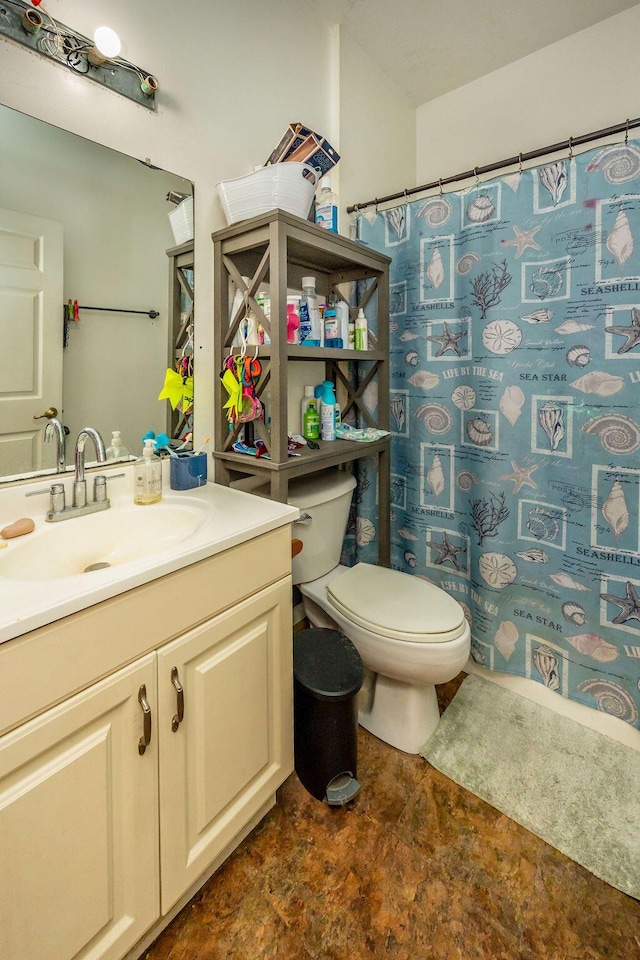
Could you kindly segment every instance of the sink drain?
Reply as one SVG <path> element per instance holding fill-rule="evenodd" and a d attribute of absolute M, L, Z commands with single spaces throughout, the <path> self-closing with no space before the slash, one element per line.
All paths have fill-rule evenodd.
<path fill-rule="evenodd" d="M 106 562 L 98 562 L 91 564 L 86 567 L 83 572 L 90 572 L 98 570 L 105 569 L 110 567 L 110 563 Z"/>

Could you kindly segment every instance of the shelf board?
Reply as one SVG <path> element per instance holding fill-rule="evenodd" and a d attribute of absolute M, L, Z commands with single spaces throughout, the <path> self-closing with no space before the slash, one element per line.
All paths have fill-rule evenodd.
<path fill-rule="evenodd" d="M 372 442 L 361 442 L 344 440 L 326 441 L 319 441 L 319 450 L 313 450 L 305 447 L 296 452 L 301 455 L 289 457 L 285 463 L 277 463 L 265 458 L 257 458 L 232 451 L 224 452 L 214 451 L 212 455 L 215 459 L 224 462 L 229 469 L 235 469 L 252 474 L 282 472 L 296 476 L 314 472 L 342 463 L 370 456 L 375 456 L 389 447 L 390 435 Z"/>
<path fill-rule="evenodd" d="M 377 350 L 358 351 L 360 350 L 316 347 L 305 347 L 304 345 L 286 344 L 286 355 L 289 360 L 312 360 L 316 361 L 347 360 L 360 362 L 367 361 L 383 361 L 389 358 L 383 351 Z M 271 357 L 271 345 L 259 346 L 258 357 L 266 359 Z M 252 356 L 252 348 L 248 347 L 246 352 Z"/>

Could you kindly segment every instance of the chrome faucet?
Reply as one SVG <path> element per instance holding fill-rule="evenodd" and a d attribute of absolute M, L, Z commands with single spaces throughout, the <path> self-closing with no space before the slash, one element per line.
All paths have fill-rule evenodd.
<path fill-rule="evenodd" d="M 98 462 L 103 463 L 107 460 L 103 439 L 98 431 L 87 426 L 80 431 L 76 442 L 75 455 L 75 478 L 73 484 L 73 506 L 67 506 L 64 483 L 55 483 L 47 490 L 28 491 L 24 496 L 33 496 L 49 492 L 50 502 L 45 519 L 50 523 L 109 509 L 110 501 L 107 496 L 107 480 L 125 476 L 125 474 L 95 475 L 93 485 L 93 501 L 87 502 L 85 471 L 85 446 L 88 438 L 94 442 Z"/>
<path fill-rule="evenodd" d="M 56 442 L 56 472 L 61 473 L 65 472 L 66 462 L 66 441 L 64 429 L 60 421 L 54 418 L 50 418 L 45 426 L 44 437 L 45 442 L 51 442 L 54 438 Z"/>
<path fill-rule="evenodd" d="M 83 508 L 87 506 L 85 471 L 85 447 L 87 439 L 91 438 L 95 447 L 98 463 L 106 462 L 106 453 L 103 439 L 98 431 L 90 427 L 85 427 L 80 432 L 77 438 L 75 450 L 75 477 L 73 487 L 73 508 Z"/>

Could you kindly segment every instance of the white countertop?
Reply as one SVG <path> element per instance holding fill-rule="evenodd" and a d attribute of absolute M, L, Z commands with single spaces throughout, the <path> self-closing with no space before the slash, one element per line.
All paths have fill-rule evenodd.
<path fill-rule="evenodd" d="M 95 531 L 104 530 L 105 518 L 115 523 L 118 509 L 131 510 L 133 470 L 125 467 L 125 476 L 108 480 L 108 494 L 113 507 L 104 512 L 52 523 L 44 521 L 50 500 L 47 495 L 25 498 L 25 493 L 34 490 L 48 490 L 52 482 L 64 479 L 69 503 L 72 479 L 53 476 L 0 489 L 0 529 L 23 517 L 33 518 L 36 526 L 33 533 L 6 542 L 7 546 L 0 550 L 0 643 L 4 642 L 211 556 L 294 521 L 299 515 L 297 508 L 211 483 L 198 489 L 176 492 L 169 490 L 168 461 L 165 461 L 166 479 L 160 504 L 133 508 L 144 512 L 146 523 L 177 505 L 196 511 L 198 519 L 196 529 L 145 555 L 121 560 L 104 569 L 61 576 L 40 575 L 35 569 L 23 578 L 11 573 L 12 550 L 14 561 L 18 558 L 21 544 L 30 541 L 30 550 L 41 550 L 43 557 L 50 555 L 55 536 L 71 534 L 74 540 L 91 539 Z M 123 464 L 97 471 L 108 475 L 122 472 Z M 87 472 L 88 491 L 92 486 L 92 473 Z"/>

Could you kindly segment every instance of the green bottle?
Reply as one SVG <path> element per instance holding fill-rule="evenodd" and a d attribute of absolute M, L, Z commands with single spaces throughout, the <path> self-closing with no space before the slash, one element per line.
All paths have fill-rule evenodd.
<path fill-rule="evenodd" d="M 320 433 L 320 419 L 318 414 L 316 402 L 313 398 L 308 404 L 303 417 L 303 437 L 307 440 L 315 440 L 319 439 Z"/>

